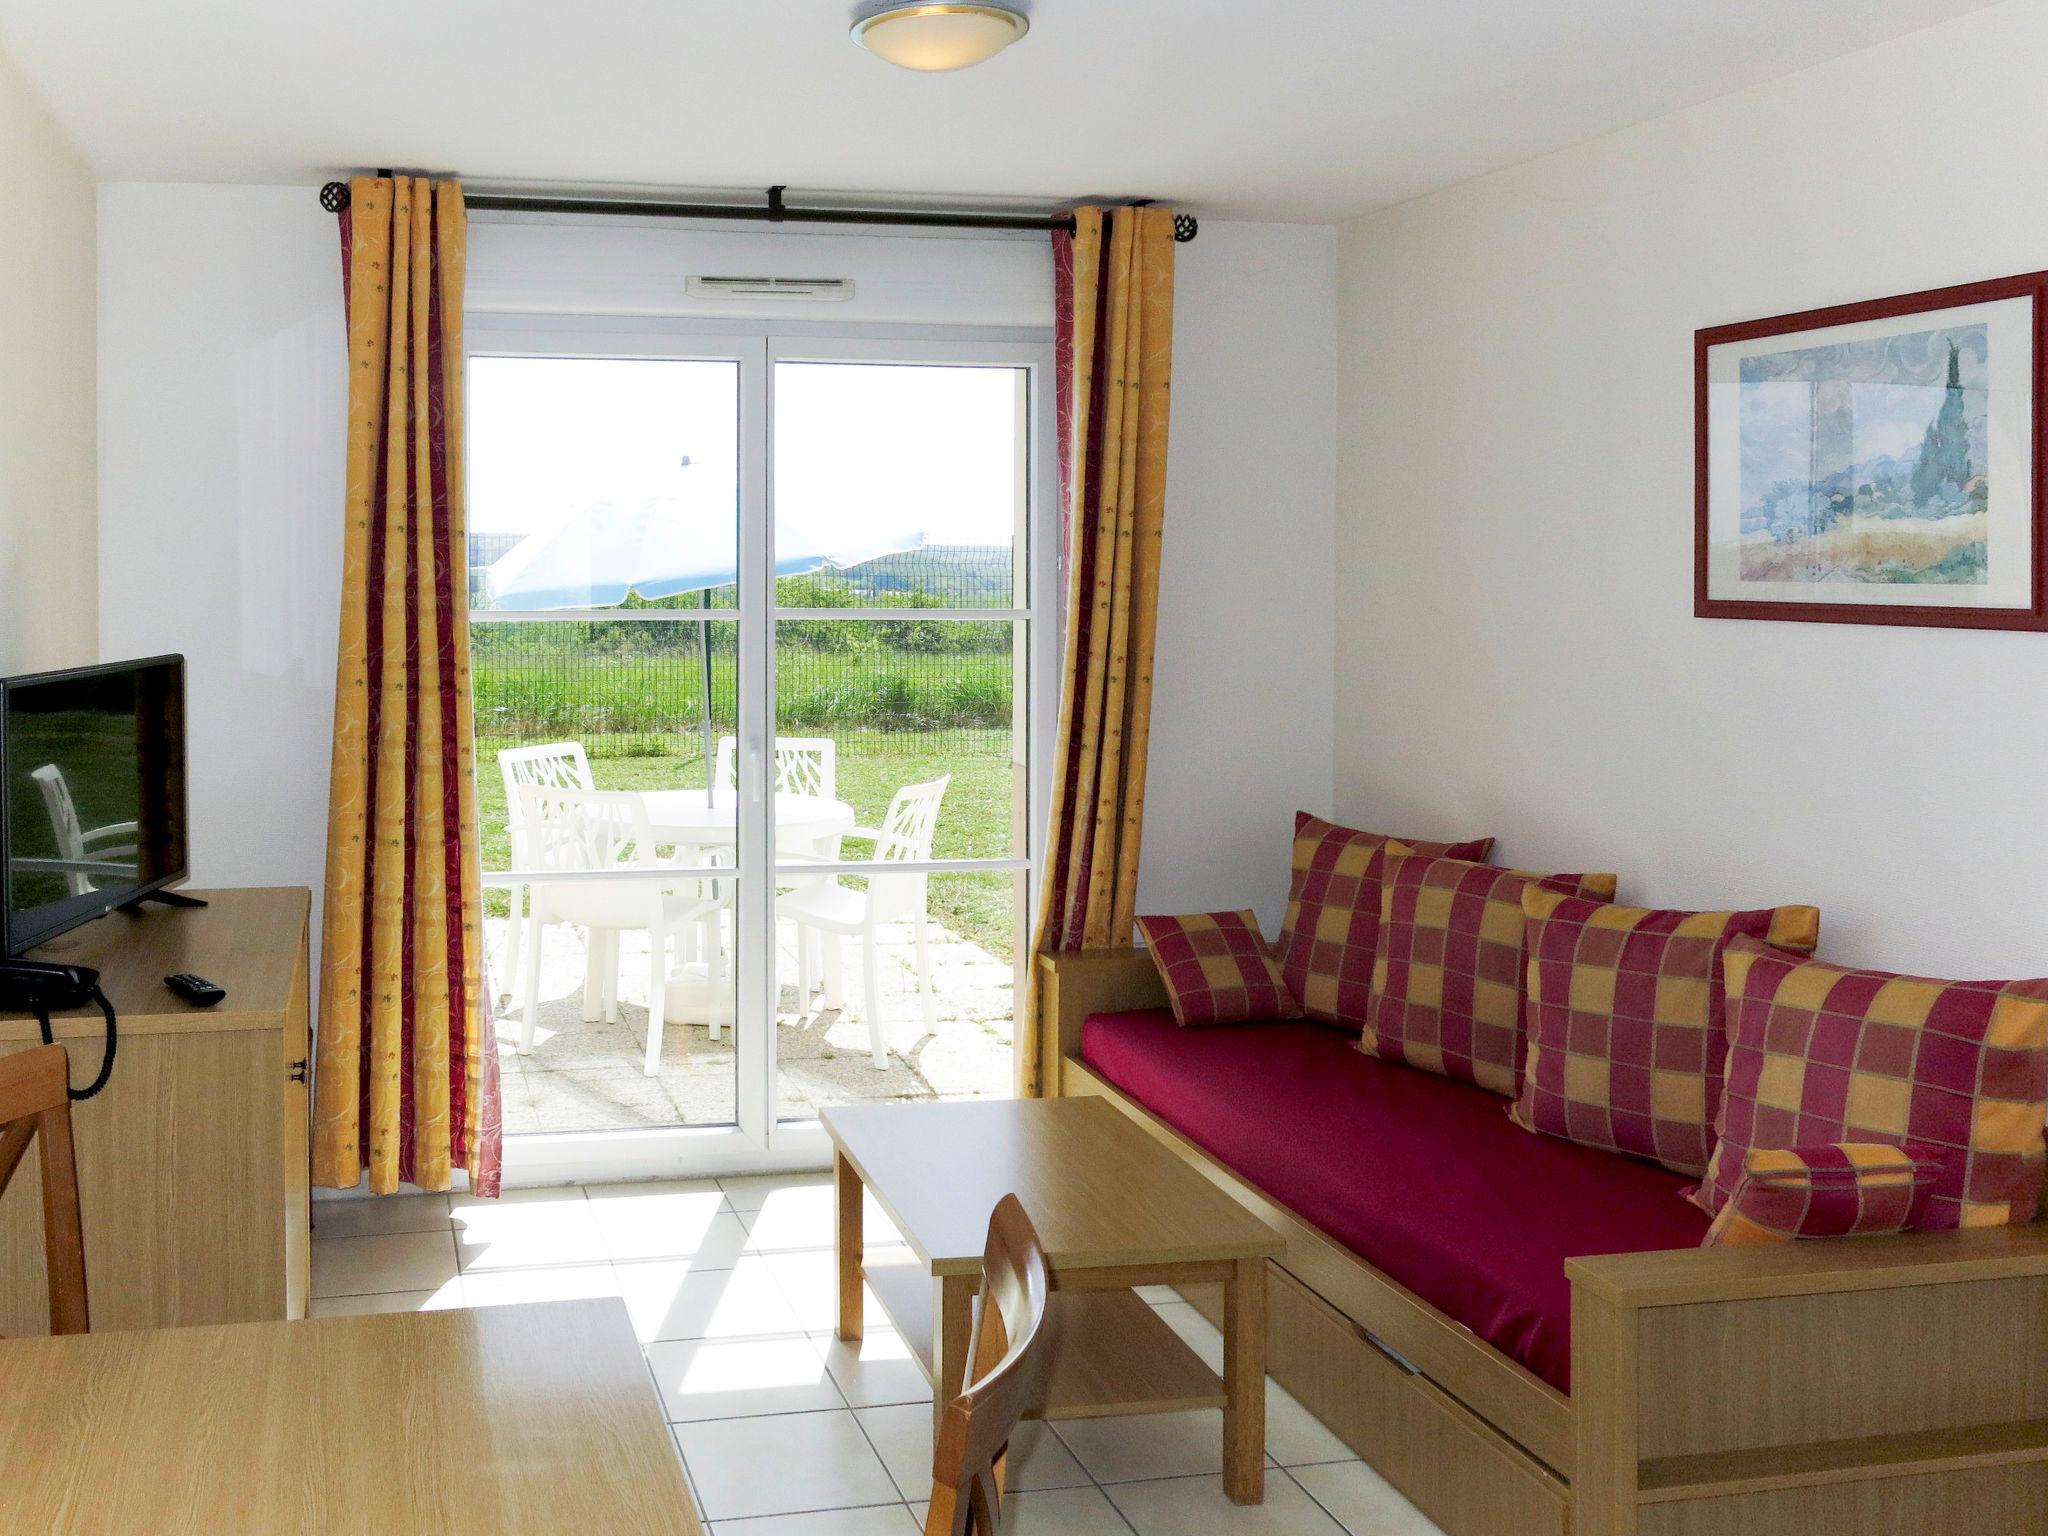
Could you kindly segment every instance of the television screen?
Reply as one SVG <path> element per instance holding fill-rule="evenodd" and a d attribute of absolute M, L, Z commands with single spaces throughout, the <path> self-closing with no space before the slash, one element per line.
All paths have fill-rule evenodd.
<path fill-rule="evenodd" d="M 12 955 L 187 877 L 183 659 L 173 656 L 0 680 L 0 855 L 5 867 L 5 900 L 0 905 L 0 955 Z"/>

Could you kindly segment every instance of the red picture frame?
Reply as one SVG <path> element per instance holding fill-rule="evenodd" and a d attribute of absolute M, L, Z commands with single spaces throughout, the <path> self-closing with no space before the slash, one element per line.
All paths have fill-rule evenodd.
<path fill-rule="evenodd" d="M 1695 334 L 1695 617 L 2037 631 L 2048 630 L 2048 432 L 2048 272 L 2036 272 L 1700 329 Z M 1710 353 L 1725 344 L 2016 298 L 2031 299 L 2031 345 L 2028 374 L 2034 384 L 2027 488 L 2031 503 L 2025 524 L 2031 531 L 2029 606 L 1975 607 L 1734 599 L 1710 596 Z"/>

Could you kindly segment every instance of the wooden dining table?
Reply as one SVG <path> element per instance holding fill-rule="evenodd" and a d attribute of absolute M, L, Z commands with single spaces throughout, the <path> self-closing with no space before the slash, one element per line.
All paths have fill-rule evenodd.
<path fill-rule="evenodd" d="M 681 1463 L 622 1302 L 604 1300 L 0 1340 L 0 1531 L 72 1536 L 443 1536 L 702 1536 Z"/>

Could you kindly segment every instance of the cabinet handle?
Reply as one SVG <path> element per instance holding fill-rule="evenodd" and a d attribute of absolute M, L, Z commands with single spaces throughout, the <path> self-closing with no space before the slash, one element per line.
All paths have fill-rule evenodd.
<path fill-rule="evenodd" d="M 309 1064 L 308 1060 L 303 1058 L 290 1063 L 288 1067 L 288 1081 L 295 1083 L 304 1083 L 308 1081 L 308 1072 Z"/>

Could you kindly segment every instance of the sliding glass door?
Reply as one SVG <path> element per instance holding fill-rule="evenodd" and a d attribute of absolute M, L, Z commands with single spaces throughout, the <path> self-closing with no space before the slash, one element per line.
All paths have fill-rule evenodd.
<path fill-rule="evenodd" d="M 1049 346 L 927 334 L 710 334 L 688 325 L 470 316 L 470 554 L 481 825 L 512 1175 L 596 1178 L 815 1161 L 823 1148 L 815 1117 L 831 1104 L 1008 1094 L 1031 873 L 1032 784 L 1051 661 L 1037 619 L 1051 588 L 1050 542 L 1034 526 L 1048 488 Z"/>

